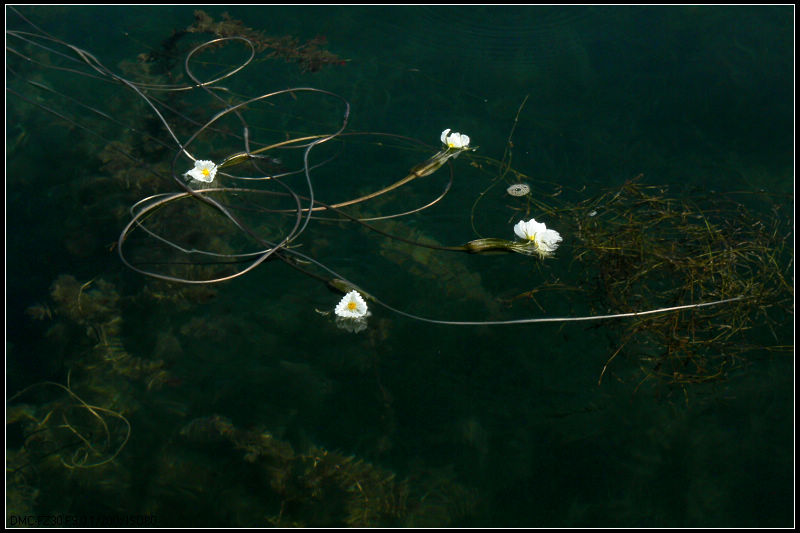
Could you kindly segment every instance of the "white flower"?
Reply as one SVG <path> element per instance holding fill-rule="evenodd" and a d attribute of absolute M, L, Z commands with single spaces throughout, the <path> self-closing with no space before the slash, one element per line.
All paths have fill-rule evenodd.
<path fill-rule="evenodd" d="M 469 136 L 454 132 L 452 134 L 449 128 L 442 132 L 441 137 L 441 142 L 449 148 L 462 149 L 467 149 L 469 146 L 470 140 Z"/>
<path fill-rule="evenodd" d="M 198 181 L 209 183 L 214 180 L 217 170 L 217 166 L 212 161 L 204 160 L 196 160 L 194 168 L 186 172 L 184 175 Z"/>
<path fill-rule="evenodd" d="M 526 222 L 522 221 L 518 222 L 514 227 L 515 233 L 521 238 L 530 241 L 542 255 L 546 255 L 556 250 L 562 238 L 558 232 L 551 229 L 547 229 L 545 223 L 536 222 L 534 218 Z"/>
<path fill-rule="evenodd" d="M 335 314 L 340 317 L 351 319 L 360 319 L 366 317 L 368 314 L 367 304 L 361 295 L 355 290 L 351 290 L 340 300 L 335 309 Z"/>

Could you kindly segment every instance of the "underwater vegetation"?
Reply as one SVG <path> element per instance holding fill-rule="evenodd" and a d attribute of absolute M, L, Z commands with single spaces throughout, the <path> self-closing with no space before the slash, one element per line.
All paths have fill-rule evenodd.
<path fill-rule="evenodd" d="M 788 199 L 754 191 L 717 193 L 671 189 L 639 175 L 617 186 L 571 188 L 537 178 L 512 165 L 515 129 L 528 99 L 522 101 L 499 159 L 480 150 L 479 132 L 460 133 L 443 124 L 438 138 L 422 141 L 397 133 L 350 131 L 351 114 L 361 113 L 340 95 L 316 87 L 266 88 L 239 73 L 284 62 L 306 77 L 348 63 L 327 48 L 326 40 L 267 35 L 224 13 L 220 21 L 196 10 L 192 24 L 165 37 L 160 45 L 110 67 L 90 51 L 56 38 L 13 10 L 19 19 L 7 33 L 10 117 L 20 132 L 8 150 L 24 149 L 28 118 L 46 115 L 76 137 L 75 148 L 85 153 L 86 175 L 60 185 L 89 223 L 64 229 L 64 252 L 71 260 L 114 255 L 115 270 L 85 262 L 51 277 L 49 294 L 27 304 L 26 316 L 52 352 L 42 374 L 61 377 L 11 387 L 7 405 L 7 513 L 23 515 L 53 506 L 62 493 L 76 495 L 60 504 L 64 510 L 80 508 L 80 491 L 104 500 L 135 486 L 120 505 L 174 518 L 170 525 L 186 525 L 186 515 L 205 525 L 301 527 L 436 527 L 467 524 L 486 496 L 450 469 L 421 463 L 399 466 L 387 458 L 397 422 L 376 361 L 399 323 L 458 329 L 504 328 L 511 335 L 576 323 L 600 332 L 609 341 L 605 360 L 593 361 L 599 386 L 611 378 L 638 390 L 645 382 L 681 391 L 724 381 L 762 356 L 789 353 L 793 311 L 793 222 Z M 361 374 L 374 375 L 384 425 L 376 442 L 353 453 L 316 443 L 312 431 L 291 433 L 299 409 L 284 405 L 291 422 L 258 405 L 232 413 L 210 409 L 220 384 L 187 361 L 235 361 L 259 321 L 287 325 L 304 308 L 303 324 L 284 328 L 299 341 L 322 322 L 348 342 L 344 353 Z M 264 342 L 258 349 L 298 385 L 298 395 L 323 404 L 338 383 L 312 367 L 319 353 L 299 361 Z M 252 280 L 254 293 L 262 284 L 285 292 L 271 295 L 275 313 L 248 323 L 248 308 L 229 307 L 229 317 L 208 316 L 203 305 L 223 297 L 234 281 L 245 285 Z M 488 454 L 490 438 L 476 418 L 466 417 L 459 430 L 480 456 Z M 169 311 L 159 332 L 138 329 L 150 308 Z M 185 382 L 206 383 L 203 401 L 190 400 Z M 62 77 L 99 86 L 97 97 L 83 92 Z M 215 501 L 238 502 L 222 513 L 208 505 Z M 303 287 L 296 296 L 287 287 Z"/>
<path fill-rule="evenodd" d="M 228 13 L 222 13 L 222 20 L 217 22 L 203 10 L 196 10 L 194 23 L 184 31 L 191 33 L 210 33 L 221 38 L 232 37 L 244 37 L 250 40 L 258 53 L 266 52 L 266 57 L 283 59 L 288 62 L 294 62 L 298 64 L 302 71 L 316 72 L 328 65 L 343 65 L 345 61 L 325 48 L 326 40 L 324 36 L 318 36 L 304 43 L 291 36 L 273 37 L 247 27 L 241 21 L 233 19 Z M 180 32 L 176 32 L 170 39 L 178 39 Z"/>
<path fill-rule="evenodd" d="M 572 212 L 578 230 L 576 235 L 584 248 L 574 259 L 593 268 L 596 294 L 607 308 L 619 313 L 634 311 L 639 302 L 676 303 L 686 298 L 713 299 L 741 298 L 723 308 L 708 308 L 633 320 L 613 326 L 619 331 L 619 347 L 609 361 L 630 343 L 635 346 L 639 365 L 647 378 L 680 384 L 719 380 L 733 368 L 746 362 L 745 353 L 765 348 L 756 346 L 748 339 L 752 329 L 759 328 L 776 342 L 769 350 L 788 351 L 791 347 L 781 345 L 775 330 L 786 325 L 782 318 L 792 313 L 793 289 L 790 281 L 792 260 L 790 219 L 776 209 L 768 218 L 757 216 L 732 195 L 702 195 L 685 198 L 671 198 L 666 187 L 646 186 L 636 179 L 624 184 L 620 189 L 580 203 Z"/>
<path fill-rule="evenodd" d="M 391 526 L 424 527 L 453 523 L 472 512 L 476 499 L 474 492 L 458 484 L 446 472 L 430 473 L 412 479 L 398 480 L 395 474 L 354 457 L 315 447 L 303 453 L 296 452 L 289 443 L 279 440 L 268 432 L 250 431 L 236 428 L 229 419 L 216 415 L 192 420 L 179 431 L 187 441 L 197 443 L 225 443 L 242 455 L 242 461 L 257 467 L 274 495 L 280 501 L 278 512 L 267 517 L 269 523 L 278 527 L 311 527 L 317 525 L 359 527 Z"/>

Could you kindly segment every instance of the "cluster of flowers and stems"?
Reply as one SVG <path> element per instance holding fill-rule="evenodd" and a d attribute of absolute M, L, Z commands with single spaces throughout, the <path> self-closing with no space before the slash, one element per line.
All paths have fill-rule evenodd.
<path fill-rule="evenodd" d="M 435 155 L 424 164 L 426 171 L 424 175 L 430 174 L 437 169 L 449 159 L 458 155 L 465 150 L 470 150 L 469 146 L 470 140 L 469 136 L 455 132 L 451 132 L 450 128 L 443 130 L 440 139 L 445 148 Z M 214 181 L 218 167 L 213 161 L 207 160 L 195 160 L 193 168 L 184 173 L 187 178 L 205 183 L 210 183 Z"/>
<path fill-rule="evenodd" d="M 522 239 L 523 243 L 509 243 L 507 248 L 524 253 L 535 253 L 543 257 L 549 257 L 557 248 L 562 239 L 558 232 L 552 229 L 548 229 L 544 223 L 538 222 L 534 219 L 526 221 L 521 220 L 514 227 L 515 234 Z M 367 328 L 366 320 L 370 315 L 366 302 L 358 291 L 350 289 L 335 307 L 336 323 L 338 327 L 357 333 Z M 452 132 L 449 127 L 441 133 L 440 139 L 445 148 L 414 170 L 419 177 L 432 173 L 440 167 L 449 159 L 458 155 L 464 151 L 469 150 L 470 137 L 457 132 Z M 183 174 L 188 178 L 205 183 L 211 183 L 215 178 L 218 166 L 210 160 L 196 160 L 193 168 Z M 508 189 L 508 193 L 516 196 L 529 193 L 527 184 L 516 184 Z"/>

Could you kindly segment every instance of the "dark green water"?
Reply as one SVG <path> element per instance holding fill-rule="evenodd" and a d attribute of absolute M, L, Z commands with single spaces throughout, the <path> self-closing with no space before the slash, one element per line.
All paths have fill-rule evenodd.
<path fill-rule="evenodd" d="M 275 457 L 254 458 L 220 431 L 203 429 L 214 416 L 250 436 L 267 432 L 302 455 L 314 448 L 363 461 L 408 488 L 407 507 L 367 525 L 714 527 L 793 525 L 794 350 L 790 316 L 781 315 L 774 333 L 756 326 L 744 353 L 722 379 L 683 385 L 645 378 L 634 348 L 617 356 L 600 384 L 603 367 L 622 342 L 615 322 L 454 327 L 413 320 L 371 303 L 367 330 L 356 334 L 338 328 L 330 314 L 342 294 L 276 260 L 205 292 L 151 280 L 124 267 L 114 248 L 132 204 L 151 194 L 178 191 L 168 172 L 178 148 L 142 98 L 122 84 L 99 79 L 64 46 L 42 38 L 42 31 L 91 53 L 106 67 L 134 82 L 151 82 L 165 69 L 179 77 L 189 46 L 211 36 L 168 38 L 193 23 L 192 9 L 182 7 L 20 7 L 37 31 L 7 7 L 7 30 L 30 32 L 46 50 L 7 34 L 6 187 L 6 384 L 9 396 L 44 380 L 69 385 L 85 402 L 121 413 L 131 423 L 130 438 L 113 461 L 91 468 L 71 468 L 85 449 L 65 421 L 102 444 L 103 432 L 76 400 L 53 385 L 39 386 L 8 403 L 7 526 L 40 515 L 87 521 L 153 517 L 159 526 L 263 526 L 270 525 L 344 526 L 346 499 L 366 489 L 357 483 L 311 482 L 315 461 L 296 462 L 292 490 L 277 487 Z M 419 214 L 394 219 L 380 228 L 418 240 L 456 246 L 477 237 L 470 226 L 472 207 L 479 236 L 513 239 L 516 199 L 504 194 L 511 177 L 486 190 L 500 172 L 479 156 L 502 161 L 516 119 L 511 163 L 539 193 L 565 187 L 557 202 L 579 202 L 642 174 L 644 183 L 667 186 L 675 196 L 687 191 L 754 192 L 746 207 L 767 215 L 775 204 L 791 211 L 793 189 L 793 7 L 578 8 L 456 7 L 231 7 L 230 16 L 267 35 L 293 35 L 301 44 L 321 34 L 337 60 L 314 69 L 264 55 L 223 84 L 240 100 L 291 87 L 312 87 L 338 94 L 352 106 L 347 132 L 371 132 L 312 152 L 312 175 L 318 199 L 345 201 L 392 183 L 439 149 L 439 135 L 445 127 L 468 134 L 478 151 L 453 160 L 453 187 L 442 201 Z M 556 278 L 568 286 L 593 277 L 575 258 L 583 252 L 566 221 L 557 226 L 565 240 L 552 260 L 520 255 L 470 255 L 409 248 L 351 224 L 313 220 L 294 245 L 398 310 L 432 319 L 478 321 L 610 313 L 586 291 L 565 291 L 537 302 L 510 299 Z M 245 112 L 254 140 L 267 143 L 336 130 L 343 112 L 336 100 L 301 95 L 276 99 Z M 118 296 L 101 319 L 61 309 L 51 291 L 60 275 L 74 275 L 86 303 L 109 282 Z M 357 212 L 360 217 L 402 212 L 427 203 L 446 186 L 447 169 Z M 183 115 L 205 123 L 222 108 L 206 94 L 195 92 L 146 94 Z M 195 143 L 196 157 L 219 159 L 242 150 L 242 142 L 222 133 L 209 133 Z M 227 253 L 252 249 L 252 242 L 222 224 L 208 232 Z M 245 53 L 224 49 L 197 62 L 203 76 L 241 62 Z M 203 217 L 189 209 L 164 218 L 179 235 Z M 194 130 L 169 109 L 163 114 L 184 141 Z M 103 337 L 128 359 L 112 361 L 99 355 Z M 135 156 L 109 167 L 110 143 Z M 280 153 L 281 165 L 295 170 L 303 163 L 297 153 Z M 125 426 L 112 416 L 109 431 L 118 445 Z M 301 174 L 286 179 L 301 195 L 308 192 Z M 150 53 L 150 75 L 147 79 L 137 56 Z M 30 307 L 47 305 L 51 316 L 38 319 Z M 381 134 L 419 139 L 426 149 Z M 132 254 L 147 246 L 139 235 L 131 241 Z M 184 78 L 158 78 L 158 83 L 187 83 Z M 206 9 L 218 21 L 224 9 Z"/>

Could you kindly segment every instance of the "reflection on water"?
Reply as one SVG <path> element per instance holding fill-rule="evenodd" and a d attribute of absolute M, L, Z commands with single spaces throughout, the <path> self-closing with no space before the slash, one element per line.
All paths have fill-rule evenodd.
<path fill-rule="evenodd" d="M 166 526 L 784 526 L 791 521 L 792 399 L 792 71 L 791 8 L 239 7 L 194 12 L 182 7 L 51 7 L 7 8 L 7 384 L 7 525 L 29 515 L 152 519 Z M 551 258 L 528 255 L 512 227 L 535 218 L 564 237 Z M 362 295 L 371 316 L 345 328 L 333 308 L 353 289 Z M 538 318 L 605 316 L 719 301 L 726 303 L 602 321 L 535 323 Z M 213 161 L 212 183 L 185 177 L 194 159 Z M 469 147 L 440 145 L 445 128 L 470 135 Z"/>

